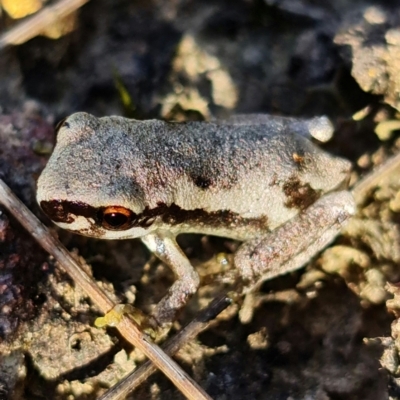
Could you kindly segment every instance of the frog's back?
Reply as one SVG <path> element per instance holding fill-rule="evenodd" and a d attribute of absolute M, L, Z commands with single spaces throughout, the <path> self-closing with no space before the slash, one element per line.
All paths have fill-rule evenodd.
<path fill-rule="evenodd" d="M 200 231 L 211 233 L 208 228 L 193 224 L 193 219 L 197 219 L 201 226 L 201 218 L 210 225 L 223 218 L 225 228 L 220 227 L 221 236 L 234 236 L 226 231 L 236 231 L 238 239 L 244 237 L 239 226 L 256 225 L 255 229 L 273 229 L 315 201 L 321 194 L 335 189 L 341 185 L 348 175 L 350 164 L 323 151 L 306 138 L 290 131 L 285 126 L 261 124 L 219 124 L 202 122 L 170 123 L 153 120 L 131 124 L 132 134 L 136 141 L 137 156 L 130 156 L 131 160 L 141 159 L 139 163 L 133 163 L 134 177 L 146 197 L 145 205 L 151 209 L 162 207 L 172 218 L 165 217 L 166 222 L 181 219 L 182 225 L 177 228 L 186 231 Z M 215 226 L 209 227 L 215 233 Z M 190 214 L 187 210 L 196 210 Z M 183 223 L 190 218 L 190 223 Z"/>

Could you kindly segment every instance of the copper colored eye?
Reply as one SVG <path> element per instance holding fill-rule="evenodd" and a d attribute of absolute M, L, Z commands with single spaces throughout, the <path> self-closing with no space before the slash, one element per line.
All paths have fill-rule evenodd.
<path fill-rule="evenodd" d="M 111 206 L 104 208 L 101 212 L 101 221 L 102 225 L 105 229 L 112 230 L 125 230 L 131 227 L 133 216 L 134 214 L 130 210 L 123 207 L 117 206 Z"/>

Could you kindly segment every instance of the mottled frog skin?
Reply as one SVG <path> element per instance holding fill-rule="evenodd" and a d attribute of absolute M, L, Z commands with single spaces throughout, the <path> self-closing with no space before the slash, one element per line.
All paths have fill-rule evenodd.
<path fill-rule="evenodd" d="M 351 166 L 349 162 L 323 151 L 311 142 L 310 136 L 324 136 L 331 129 L 328 121 L 322 117 L 309 120 L 301 120 L 260 115 L 240 116 L 227 121 L 174 123 L 156 120 L 138 121 L 114 116 L 100 118 L 81 112 L 70 116 L 59 125 L 56 148 L 38 181 L 37 200 L 45 212 L 57 225 L 81 234 L 103 239 L 124 239 L 140 237 L 151 250 L 174 270 L 177 280 L 154 311 L 154 317 L 161 324 L 173 319 L 177 311 L 197 289 L 199 282 L 197 274 L 175 242 L 175 237 L 182 233 L 196 233 L 222 236 L 247 242 L 245 249 L 255 240 L 259 249 L 261 239 L 268 251 L 268 239 L 286 242 L 297 234 L 293 229 L 301 218 L 303 226 L 311 224 L 312 237 L 305 240 L 317 243 L 326 231 L 330 232 L 325 242 L 331 241 L 345 221 L 354 213 L 354 203 L 350 194 L 345 190 Z M 269 267 L 261 260 L 256 265 L 238 268 L 245 275 L 249 267 L 246 280 L 252 283 L 270 274 Z M 274 276 L 288 271 L 282 264 L 287 262 L 288 254 L 278 249 L 273 257 L 283 268 L 277 267 Z M 296 253 L 302 260 L 313 255 L 306 251 L 310 243 L 301 243 L 302 250 Z M 304 216 L 320 204 L 324 210 L 321 217 Z M 271 236 L 276 231 L 282 232 L 277 240 Z M 324 226 L 312 231 L 321 221 Z M 240 264 L 245 263 L 242 250 Z"/>

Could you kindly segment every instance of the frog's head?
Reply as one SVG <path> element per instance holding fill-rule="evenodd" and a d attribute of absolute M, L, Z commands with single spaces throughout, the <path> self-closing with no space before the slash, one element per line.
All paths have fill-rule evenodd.
<path fill-rule="evenodd" d="M 124 141 L 129 139 L 124 128 L 125 119 L 114 116 L 113 129 L 107 126 L 108 120 L 99 119 L 87 113 L 76 113 L 62 121 L 59 125 L 55 149 L 37 183 L 37 200 L 44 212 L 60 227 L 88 236 L 109 239 L 119 239 L 143 236 L 152 229 L 153 216 L 145 210 L 141 188 L 132 175 L 132 169 L 123 162 L 127 159 L 124 149 L 128 147 Z"/>

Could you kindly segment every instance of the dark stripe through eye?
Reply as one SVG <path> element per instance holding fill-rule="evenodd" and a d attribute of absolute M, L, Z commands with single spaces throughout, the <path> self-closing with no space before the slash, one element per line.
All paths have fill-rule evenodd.
<path fill-rule="evenodd" d="M 73 202 L 62 200 L 52 200 L 50 201 L 42 201 L 40 204 L 44 212 L 55 222 L 72 223 L 74 220 L 74 216 L 82 216 L 88 219 L 92 219 L 95 225 L 100 226 L 107 230 L 122 231 L 135 227 L 148 228 L 158 221 L 167 225 L 172 226 L 183 224 L 220 227 L 223 226 L 232 228 L 233 227 L 249 225 L 256 226 L 260 229 L 268 230 L 268 220 L 266 215 L 255 218 L 244 218 L 234 212 L 226 210 L 208 211 L 201 209 L 194 209 L 186 210 L 173 203 L 169 205 L 159 202 L 155 208 L 145 207 L 139 215 L 126 208 L 121 206 L 93 207 L 81 202 Z"/>
<path fill-rule="evenodd" d="M 51 201 L 42 201 L 40 204 L 44 212 L 55 222 L 72 223 L 74 220 L 74 216 L 82 216 L 88 219 L 94 219 L 95 224 L 99 225 L 108 230 L 125 230 L 130 228 L 137 220 L 137 215 L 128 209 L 120 206 L 113 206 L 96 208 L 81 202 L 75 202 L 59 200 L 53 200 Z"/>

